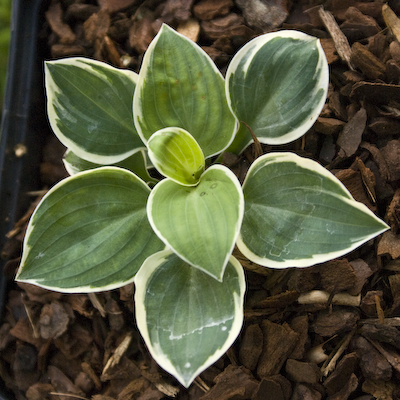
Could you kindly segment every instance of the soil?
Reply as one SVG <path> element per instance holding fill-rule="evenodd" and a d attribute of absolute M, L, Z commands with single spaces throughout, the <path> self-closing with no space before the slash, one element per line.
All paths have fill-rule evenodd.
<path fill-rule="evenodd" d="M 285 146 L 262 146 L 264 151 L 289 150 L 318 161 L 339 178 L 357 199 L 387 221 L 392 229 L 343 258 L 305 269 L 273 270 L 252 264 L 236 253 L 245 268 L 248 285 L 245 306 L 245 320 L 241 335 L 223 357 L 200 375 L 188 390 L 181 386 L 152 360 L 135 326 L 133 310 L 133 284 L 107 293 L 66 295 L 47 291 L 30 285 L 13 283 L 26 224 L 37 201 L 9 234 L 9 240 L 1 255 L 11 259 L 4 270 L 10 281 L 7 304 L 0 330 L 0 376 L 17 400 L 89 398 L 96 400 L 154 400 L 166 398 L 216 400 L 380 399 L 400 398 L 400 109 L 400 19 L 400 8 L 397 1 L 388 2 L 390 8 L 380 1 L 333 0 L 329 1 L 249 0 L 100 0 L 94 1 L 54 0 L 49 5 L 41 35 L 48 38 L 48 54 L 55 58 L 73 55 L 89 56 L 138 71 L 144 51 L 164 21 L 200 44 L 224 73 L 231 58 L 244 43 L 259 34 L 279 29 L 296 29 L 320 38 L 330 64 L 330 87 L 326 105 L 316 123 L 304 138 Z M 60 160 L 65 149 L 52 136 L 44 149 L 41 176 L 43 191 L 67 175 Z M 254 158 L 251 146 L 240 159 L 226 159 L 240 178 Z"/>

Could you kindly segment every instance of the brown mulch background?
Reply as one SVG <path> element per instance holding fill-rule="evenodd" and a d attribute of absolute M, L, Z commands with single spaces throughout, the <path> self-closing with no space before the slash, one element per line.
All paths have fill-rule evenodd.
<path fill-rule="evenodd" d="M 42 399 L 155 400 L 165 398 L 215 400 L 239 400 L 400 399 L 400 140 L 400 21 L 383 6 L 383 1 L 334 0 L 329 1 L 249 0 L 92 0 L 53 0 L 47 10 L 41 36 L 48 37 L 48 54 L 55 58 L 73 55 L 89 56 L 138 71 L 144 51 L 164 21 L 200 44 L 224 73 L 231 58 L 243 44 L 256 35 L 282 28 L 300 30 L 320 38 L 330 65 L 330 88 L 327 103 L 319 119 L 304 138 L 285 146 L 263 146 L 263 151 L 288 150 L 317 160 L 341 179 L 355 197 L 387 221 L 392 229 L 376 240 L 372 240 L 344 258 L 306 269 L 270 270 L 241 260 L 246 271 L 248 286 L 245 308 L 245 321 L 241 335 L 226 355 L 200 375 L 187 391 L 159 368 L 149 355 L 135 326 L 133 310 L 133 284 L 115 291 L 91 295 L 63 295 L 28 285 L 11 283 L 3 323 L 0 327 L 0 375 L 16 399 L 38 400 Z M 66 175 L 60 160 L 64 149 L 52 136 L 43 151 L 42 180 L 44 190 Z M 12 231 L 1 256 L 12 258 L 4 270 L 11 282 L 19 262 L 21 243 L 31 209 Z M 250 147 L 240 159 L 228 160 L 239 177 L 243 177 L 254 156 Z M 388 4 L 400 16 L 399 2 L 393 1 Z M 347 38 L 350 47 L 341 47 L 340 34 Z M 331 14 L 338 23 L 328 22 Z"/>

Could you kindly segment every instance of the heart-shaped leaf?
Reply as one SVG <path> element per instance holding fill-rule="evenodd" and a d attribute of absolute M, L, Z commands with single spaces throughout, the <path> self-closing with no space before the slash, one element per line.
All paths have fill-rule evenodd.
<path fill-rule="evenodd" d="M 252 141 L 252 136 L 248 126 L 261 143 L 272 144 L 283 144 L 293 141 L 306 133 L 314 123 L 321 111 L 326 99 L 329 79 L 328 66 L 324 52 L 318 40 L 313 37 L 297 31 L 280 31 L 259 36 L 246 44 L 234 57 L 228 68 L 226 76 L 226 89 L 229 105 L 239 121 L 243 121 L 233 143 L 228 150 L 240 154 Z"/>
<path fill-rule="evenodd" d="M 243 216 L 243 195 L 241 187 L 235 175 L 228 169 L 220 165 L 214 165 L 204 172 L 200 179 L 199 183 L 196 187 L 183 186 L 169 179 L 165 179 L 156 185 L 149 197 L 147 210 L 150 223 L 157 235 L 177 254 L 184 260 L 195 267 L 200 269 L 218 280 L 222 279 L 225 267 L 232 252 L 240 227 Z"/>
<path fill-rule="evenodd" d="M 243 321 L 243 301 L 245 290 L 245 282 L 243 270 L 239 262 L 231 255 L 221 283 L 201 271 L 187 264 L 170 251 L 162 251 L 148 258 L 135 278 L 135 301 L 137 324 L 151 354 L 159 365 L 174 376 L 187 388 L 196 376 L 219 359 L 230 347 L 240 332 Z"/>
<path fill-rule="evenodd" d="M 290 153 L 270 153 L 257 159 L 252 165 L 244 182 L 245 210 L 241 231 L 237 244 L 241 252 L 252 261 L 262 265 L 275 268 L 306 267 L 342 256 L 374 237 L 388 229 L 387 225 L 370 211 L 365 205 L 354 200 L 349 192 L 337 178 L 316 162 Z"/>
<path fill-rule="evenodd" d="M 165 247 L 152 230 L 148 222 L 146 211 L 146 204 L 150 191 L 147 185 L 134 174 L 126 170 L 115 167 L 103 167 L 77 174 L 62 181 L 49 191 L 36 209 L 29 223 L 23 248 L 23 256 L 17 276 L 18 281 L 30 283 L 61 292 L 88 292 L 108 290 L 125 285 L 133 280 L 134 276 L 146 258 Z"/>
<path fill-rule="evenodd" d="M 127 158 L 144 146 L 136 131 L 133 120 L 133 95 L 136 85 L 138 75 L 132 71 L 114 68 L 105 63 L 85 58 L 77 57 L 45 62 L 45 81 L 46 85 L 48 117 L 53 130 L 61 142 L 79 157 L 97 164 L 111 164 Z"/>
<path fill-rule="evenodd" d="M 149 156 L 153 164 L 160 173 L 178 183 L 185 185 L 192 186 L 197 184 L 201 175 L 204 171 L 205 165 L 204 155 L 200 147 L 192 135 L 183 129 L 172 127 L 170 128 L 165 128 L 153 134 L 150 138 L 147 144 Z"/>
<path fill-rule="evenodd" d="M 206 158 L 223 151 L 232 142 L 236 129 L 236 121 L 228 106 L 225 94 L 224 80 L 221 74 L 209 56 L 197 45 L 193 42 L 164 24 L 157 35 L 151 43 L 144 57 L 134 98 L 134 111 L 135 125 L 139 134 L 145 143 L 155 131 L 169 127 L 180 127 L 191 133 L 201 147 Z"/>

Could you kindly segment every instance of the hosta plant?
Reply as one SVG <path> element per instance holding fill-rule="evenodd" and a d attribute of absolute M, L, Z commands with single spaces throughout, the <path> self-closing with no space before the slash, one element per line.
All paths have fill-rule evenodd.
<path fill-rule="evenodd" d="M 284 31 L 262 35 L 249 42 L 232 59 L 224 79 L 213 62 L 199 46 L 164 25 L 148 48 L 139 74 L 85 58 L 69 58 L 45 63 L 45 79 L 50 123 L 59 140 L 68 148 L 64 161 L 70 176 L 53 187 L 40 202 L 28 225 L 17 280 L 62 292 L 95 292 L 109 290 L 134 282 L 137 325 L 154 359 L 187 387 L 200 372 L 213 363 L 231 346 L 242 328 L 245 285 L 243 269 L 232 253 L 235 245 L 250 261 L 272 268 L 306 267 L 344 255 L 387 229 L 387 225 L 362 204 L 355 201 L 345 187 L 330 173 L 316 162 L 291 153 L 276 152 L 263 155 L 252 164 L 242 186 L 232 171 L 217 161 L 225 150 L 239 154 L 254 140 L 269 144 L 284 144 L 298 139 L 313 125 L 325 102 L 328 84 L 328 66 L 319 40 L 296 31 Z M 150 169 L 159 173 L 149 175 Z"/>

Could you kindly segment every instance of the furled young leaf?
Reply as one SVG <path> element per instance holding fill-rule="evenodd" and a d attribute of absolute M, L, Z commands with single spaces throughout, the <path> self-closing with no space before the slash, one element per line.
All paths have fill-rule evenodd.
<path fill-rule="evenodd" d="M 167 250 L 155 254 L 147 259 L 135 278 L 135 301 L 137 324 L 150 352 L 159 365 L 178 379 L 185 387 L 189 386 L 198 374 L 218 360 L 228 349 L 239 334 L 243 321 L 243 301 L 245 289 L 245 281 L 242 267 L 235 257 L 231 256 L 221 283 L 201 271 L 187 264 L 173 253 Z"/>
<path fill-rule="evenodd" d="M 240 185 L 235 175 L 228 169 L 220 165 L 216 165 L 211 167 L 203 173 L 197 186 L 183 186 L 169 179 L 165 179 L 157 184 L 150 194 L 147 207 L 149 221 L 157 235 L 184 260 L 195 267 L 200 269 L 218 280 L 222 279 L 226 265 L 232 252 L 240 227 L 243 216 L 243 193 Z"/>
<path fill-rule="evenodd" d="M 317 39 L 297 31 L 280 31 L 260 36 L 247 43 L 234 57 L 228 68 L 226 76 L 226 91 L 230 107 L 238 119 L 243 122 L 233 144 L 228 150 L 238 153 L 244 150 L 252 141 L 252 136 L 248 128 L 249 126 L 261 143 L 272 144 L 284 144 L 295 140 L 307 132 L 319 115 L 325 102 L 328 86 L 328 67 L 325 55 L 321 46 Z"/>
<path fill-rule="evenodd" d="M 137 133 L 134 125 L 132 108 L 134 92 L 138 75 L 132 71 L 114 68 L 105 63 L 84 58 L 77 57 L 45 62 L 45 81 L 46 85 L 48 117 L 53 130 L 61 142 L 79 157 L 94 163 L 103 164 L 111 164 L 126 158 L 144 147 L 143 143 Z"/>
<path fill-rule="evenodd" d="M 223 151 L 233 139 L 236 129 L 236 120 L 229 109 L 225 95 L 224 80 L 218 69 L 207 54 L 196 44 L 167 26 L 163 25 L 159 33 L 151 43 L 144 57 L 134 98 L 134 109 L 135 127 L 145 143 L 155 131 L 168 127 L 180 127 L 191 133 L 201 147 L 206 158 Z"/>
<path fill-rule="evenodd" d="M 47 193 L 35 211 L 29 223 L 23 248 L 23 256 L 17 276 L 18 281 L 31 283 L 62 292 L 89 292 L 107 290 L 125 285 L 130 282 L 147 257 L 165 247 L 151 229 L 146 214 L 146 204 L 150 190 L 146 184 L 131 172 L 115 167 L 103 167 L 93 170 L 79 173 L 60 182 Z"/>
<path fill-rule="evenodd" d="M 205 161 L 203 153 L 200 147 L 194 138 L 186 131 L 180 128 L 172 127 L 170 128 L 165 128 L 153 134 L 150 138 L 147 144 L 149 156 L 153 164 L 160 173 L 178 183 L 185 185 L 192 186 L 197 184 L 201 175 L 204 171 L 205 167 Z"/>
<path fill-rule="evenodd" d="M 315 161 L 300 157 L 292 153 L 270 153 L 257 159 L 249 170 L 243 186 L 245 201 L 245 212 L 238 242 L 238 247 L 243 254 L 251 260 L 262 265 L 275 268 L 298 267 L 306 267 L 344 255 L 370 239 L 387 230 L 388 226 L 371 212 L 365 205 L 354 200 L 348 191 L 338 179 Z"/>
<path fill-rule="evenodd" d="M 127 158 L 112 165 L 119 167 L 127 169 L 134 173 L 144 181 L 148 183 L 151 182 L 156 182 L 156 180 L 149 175 L 148 170 L 147 159 L 145 150 L 140 150 Z M 76 155 L 71 150 L 67 150 L 64 156 L 63 161 L 65 167 L 67 171 L 70 175 L 74 175 L 80 172 L 104 166 L 103 164 L 97 164 L 84 160 Z"/>

